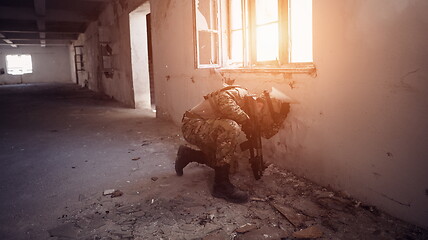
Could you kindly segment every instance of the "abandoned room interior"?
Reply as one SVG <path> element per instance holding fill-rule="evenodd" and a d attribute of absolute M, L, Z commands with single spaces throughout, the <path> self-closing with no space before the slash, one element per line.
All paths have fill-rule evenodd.
<path fill-rule="evenodd" d="M 428 239 L 428 13 L 428 0 L 63 0 L 0 0 L 0 239 L 103 239 L 242 239 Z M 262 152 L 266 167 L 260 180 L 253 178 L 248 152 L 235 148 L 236 164 L 230 176 L 232 183 L 248 194 L 248 201 L 236 204 L 213 196 L 216 172 L 204 164 L 190 163 L 184 170 L 184 176 L 177 176 L 174 167 L 179 146 L 185 145 L 195 150 L 199 149 L 185 140 L 181 127 L 183 114 L 203 100 L 208 93 L 221 89 L 226 85 L 238 85 L 257 95 L 276 89 L 291 98 L 289 112 L 278 133 L 271 138 L 262 140 Z M 245 134 L 240 134 L 239 141 L 245 141 Z"/>

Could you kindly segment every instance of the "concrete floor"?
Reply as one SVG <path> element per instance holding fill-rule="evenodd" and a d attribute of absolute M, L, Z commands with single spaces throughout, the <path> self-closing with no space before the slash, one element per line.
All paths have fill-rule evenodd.
<path fill-rule="evenodd" d="M 315 184 L 272 165 L 266 171 L 262 179 L 256 182 L 252 177 L 244 154 L 238 157 L 240 162 L 239 173 L 232 175 L 232 181 L 250 194 L 251 200 L 244 204 L 233 204 L 212 197 L 210 193 L 213 174 L 211 169 L 194 163 L 186 167 L 184 177 L 176 177 L 173 166 L 176 152 L 179 145 L 184 143 L 177 126 L 155 118 L 152 112 L 125 108 L 116 102 L 73 85 L 39 84 L 31 85 L 0 86 L 0 239 L 92 239 L 110 240 L 115 239 L 186 239 L 221 240 L 296 239 L 303 236 L 329 239 L 428 239 L 428 231 L 396 219 L 376 209 L 350 197 Z M 124 193 L 121 197 L 102 196 L 105 189 L 118 189 Z"/>
<path fill-rule="evenodd" d="M 0 173 L 1 192 L 0 197 L 0 239 L 22 239 L 30 235 L 42 237 L 46 230 L 54 224 L 58 216 L 62 216 L 65 208 L 69 208 L 83 198 L 110 188 L 119 188 L 152 174 L 158 175 L 165 172 L 170 172 L 175 153 L 178 128 L 155 118 L 154 112 L 128 109 L 113 101 L 96 95 L 89 91 L 80 89 L 74 85 L 39 84 L 30 85 L 0 86 L 0 160 L 1 164 Z M 155 147 L 163 150 L 154 152 L 153 148 L 144 149 L 140 146 L 155 140 Z M 143 155 L 148 159 L 131 160 Z"/>

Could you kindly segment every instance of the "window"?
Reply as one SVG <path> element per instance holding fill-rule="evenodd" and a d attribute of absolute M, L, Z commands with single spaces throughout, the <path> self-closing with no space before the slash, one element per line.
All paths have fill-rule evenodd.
<path fill-rule="evenodd" d="M 196 42 L 196 46 L 195 57 L 197 59 L 196 66 L 198 68 L 208 67 L 215 66 L 219 66 L 220 50 L 219 14 L 218 16 L 219 9 L 219 5 L 217 0 L 194 0 L 195 33 Z"/>
<path fill-rule="evenodd" d="M 196 50 L 197 67 L 218 67 L 221 62 L 221 67 L 232 68 L 288 68 L 303 65 L 300 63 L 312 63 L 312 0 L 194 0 L 195 4 Z M 201 37 L 202 25 L 207 31 L 205 39 Z M 221 32 L 228 36 L 219 36 Z M 198 17 L 198 14 L 205 16 L 204 18 Z M 201 53 L 204 48 L 206 53 Z M 219 56 L 220 51 L 224 56 Z M 211 58 L 211 62 L 206 61 Z"/>
<path fill-rule="evenodd" d="M 31 55 L 7 55 L 6 58 L 7 73 L 13 75 L 22 75 L 28 73 L 32 73 L 32 62 Z"/>

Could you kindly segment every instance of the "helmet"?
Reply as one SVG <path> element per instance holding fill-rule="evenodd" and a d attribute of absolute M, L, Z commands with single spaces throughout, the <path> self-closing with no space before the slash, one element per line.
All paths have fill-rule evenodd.
<path fill-rule="evenodd" d="M 275 88 L 272 88 L 271 92 L 266 91 L 266 89 L 263 93 L 263 96 L 266 102 L 267 107 L 274 122 L 280 124 L 278 123 L 282 123 L 285 119 L 289 112 L 290 106 L 291 101 L 292 103 L 292 99 L 280 91 Z"/>
<path fill-rule="evenodd" d="M 263 92 L 262 96 L 260 96 L 258 100 L 264 103 L 264 110 L 262 111 L 261 122 L 261 131 L 265 138 L 270 138 L 278 132 L 286 118 L 289 112 L 290 108 L 290 103 L 294 101 L 283 93 L 273 87 L 270 92 L 266 91 Z"/>

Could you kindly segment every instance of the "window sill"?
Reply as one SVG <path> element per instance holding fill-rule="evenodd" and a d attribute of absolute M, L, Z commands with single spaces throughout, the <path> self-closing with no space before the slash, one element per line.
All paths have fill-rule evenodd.
<path fill-rule="evenodd" d="M 316 75 L 316 68 L 314 64 L 312 63 L 299 63 L 297 64 L 289 64 L 279 68 L 262 67 L 244 68 L 227 68 L 229 67 L 218 68 L 217 71 L 227 73 L 291 73 L 304 73 L 314 75 Z"/>

